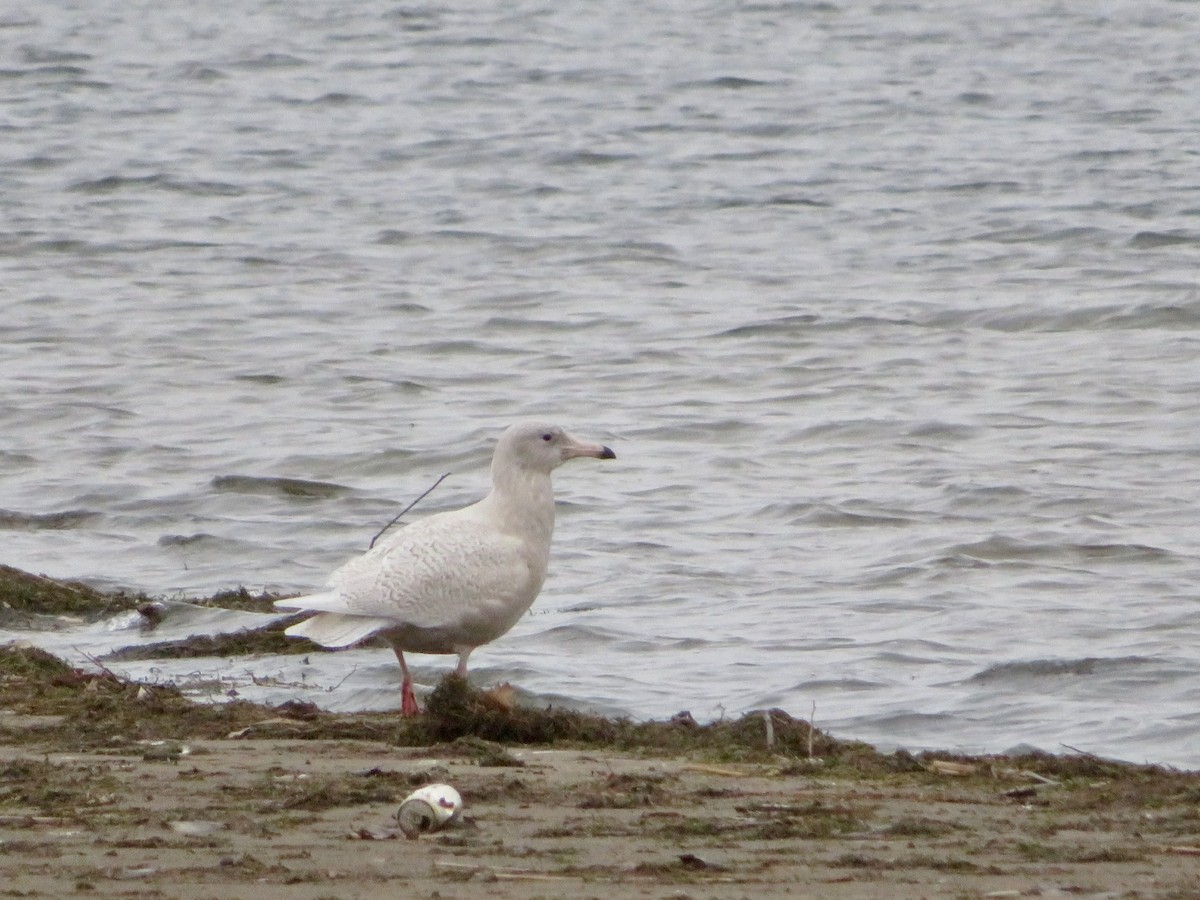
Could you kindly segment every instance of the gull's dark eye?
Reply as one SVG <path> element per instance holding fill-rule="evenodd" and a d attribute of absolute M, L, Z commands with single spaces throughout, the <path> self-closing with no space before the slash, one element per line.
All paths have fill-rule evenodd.
<path fill-rule="evenodd" d="M 549 442 L 553 440 L 553 435 L 550 433 L 544 433 L 542 436 L 542 441 Z"/>

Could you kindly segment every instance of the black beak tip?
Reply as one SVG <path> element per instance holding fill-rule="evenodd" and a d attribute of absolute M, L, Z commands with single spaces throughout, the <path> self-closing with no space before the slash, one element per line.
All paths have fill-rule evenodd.
<path fill-rule="evenodd" d="M 616 454 L 609 447 L 605 446 L 602 451 L 599 457 L 601 459 L 616 459 Z"/>

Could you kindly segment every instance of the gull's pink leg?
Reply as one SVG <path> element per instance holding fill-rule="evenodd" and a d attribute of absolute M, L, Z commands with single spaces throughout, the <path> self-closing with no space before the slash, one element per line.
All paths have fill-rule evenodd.
<path fill-rule="evenodd" d="M 411 680 L 406 677 L 402 684 L 402 715 L 406 717 L 414 717 L 420 714 L 420 709 L 417 703 Z"/>
<path fill-rule="evenodd" d="M 456 669 L 456 674 L 460 677 L 466 678 L 467 674 L 467 661 L 470 654 L 474 648 L 465 648 L 458 651 L 459 660 Z"/>
<path fill-rule="evenodd" d="M 399 663 L 402 673 L 402 716 L 409 717 L 418 715 L 420 711 L 416 700 L 411 678 L 402 651 L 398 647 L 392 646 Z"/>

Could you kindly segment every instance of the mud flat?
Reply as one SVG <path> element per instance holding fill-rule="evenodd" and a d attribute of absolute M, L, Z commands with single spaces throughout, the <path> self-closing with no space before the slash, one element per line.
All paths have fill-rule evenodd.
<path fill-rule="evenodd" d="M 198 706 L 168 686 L 131 683 L 102 670 L 80 671 L 35 648 L 0 647 L 0 897 L 339 898 L 394 896 L 421 898 L 821 898 L 1078 896 L 1186 898 L 1200 897 L 1200 774 L 1130 764 L 1087 756 L 964 757 L 938 753 L 880 753 L 864 743 L 836 739 L 777 709 L 701 726 L 684 714 L 664 723 L 611 720 L 563 710 L 514 708 L 451 677 L 431 695 L 427 714 L 410 722 L 391 714 L 333 715 L 297 701 L 270 708 L 241 701 Z M 464 796 L 465 819 L 459 827 L 406 841 L 394 820 L 401 799 L 431 780 L 449 782 Z M 0 571 L 0 599 L 12 616 L 57 615 L 44 593 L 31 611 L 3 586 L 19 577 Z M 27 593 L 54 586 L 28 575 Z M 105 614 L 118 600 L 102 595 Z"/>

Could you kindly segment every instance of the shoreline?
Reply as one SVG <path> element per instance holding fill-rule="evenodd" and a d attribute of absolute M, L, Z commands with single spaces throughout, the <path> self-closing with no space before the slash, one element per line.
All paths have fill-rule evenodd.
<path fill-rule="evenodd" d="M 209 705 L 191 703 L 173 687 L 125 681 L 107 670 L 81 671 L 40 650 L 11 644 L 0 648 L 0 870 L 15 896 L 226 897 L 368 897 L 400 882 L 409 896 L 473 899 L 626 894 L 666 898 L 821 897 L 825 898 L 1042 896 L 1054 892 L 1170 898 L 1195 897 L 1194 874 L 1200 852 L 1200 773 L 1078 755 L 966 756 L 948 753 L 882 753 L 865 743 L 834 738 L 777 709 L 703 725 L 686 718 L 640 723 L 562 710 L 511 707 L 451 676 L 433 691 L 425 714 L 412 721 L 381 713 L 332 714 L 297 700 L 270 707 L 238 700 Z M 148 598 L 104 594 L 5 568 L 0 571 L 0 598 L 8 619 L 137 608 Z M 405 841 L 394 816 L 410 790 L 434 780 L 452 784 L 464 797 L 464 823 L 455 828 Z M 235 592 L 227 602 L 261 602 Z"/>

